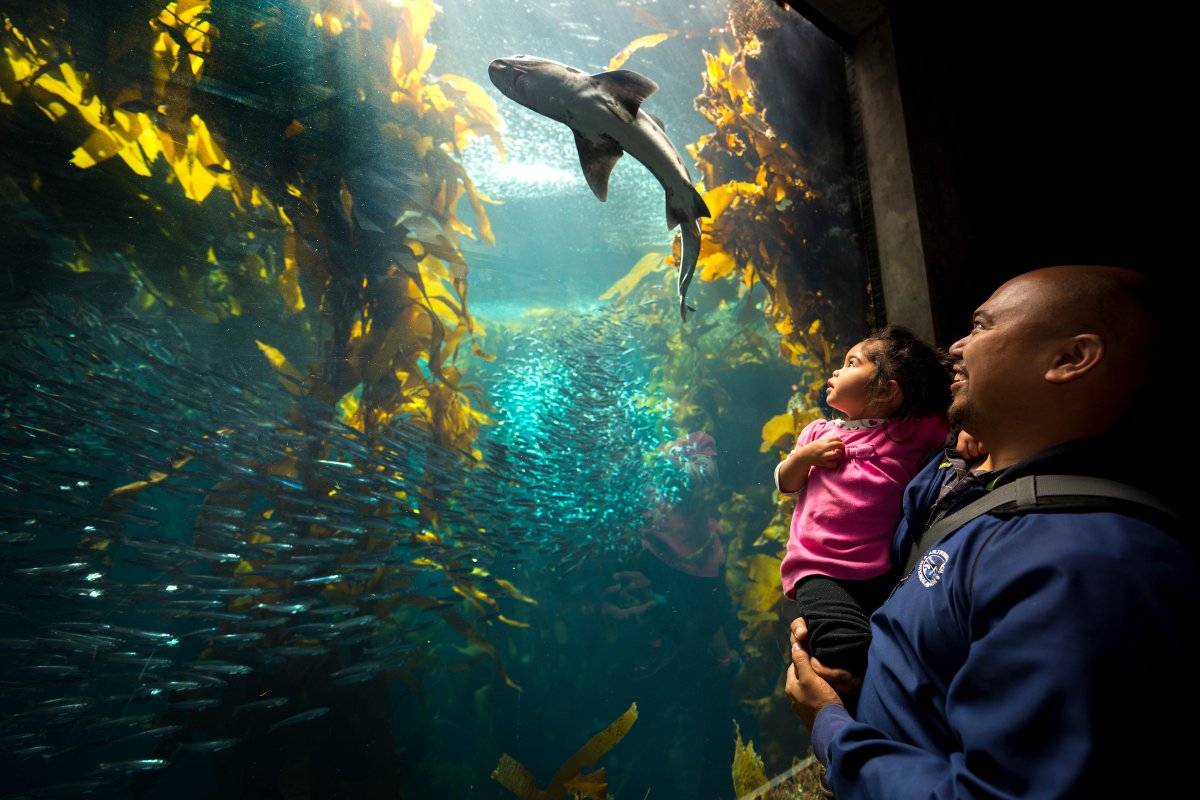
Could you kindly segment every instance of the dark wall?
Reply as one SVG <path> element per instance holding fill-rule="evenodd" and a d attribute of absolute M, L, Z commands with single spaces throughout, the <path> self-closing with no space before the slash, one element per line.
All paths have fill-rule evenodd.
<path fill-rule="evenodd" d="M 1188 186 L 1182 166 L 1191 156 L 1177 145 L 1188 134 L 1189 105 L 1181 86 L 1185 53 L 1147 22 L 1102 12 L 1099 5 L 1055 3 L 986 7 L 973 3 L 887 2 L 891 20 L 937 337 L 946 346 L 967 330 L 970 313 L 1000 282 L 1023 270 L 1059 263 L 1112 263 L 1155 272 L 1192 268 L 1181 259 Z"/>

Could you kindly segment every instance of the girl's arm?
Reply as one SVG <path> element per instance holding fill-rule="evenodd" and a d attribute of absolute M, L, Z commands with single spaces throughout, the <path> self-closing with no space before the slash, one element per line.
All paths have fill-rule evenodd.
<path fill-rule="evenodd" d="M 810 468 L 815 466 L 829 468 L 837 466 L 844 454 L 845 447 L 841 438 L 833 435 L 809 443 L 796 448 L 777 468 L 775 473 L 777 487 L 781 494 L 793 494 L 800 491 L 806 484 Z"/>

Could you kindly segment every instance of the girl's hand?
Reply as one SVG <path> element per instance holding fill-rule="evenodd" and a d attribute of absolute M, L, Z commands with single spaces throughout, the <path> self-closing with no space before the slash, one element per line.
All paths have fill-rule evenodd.
<path fill-rule="evenodd" d="M 835 435 L 814 441 L 802 447 L 800 451 L 801 457 L 805 459 L 810 465 L 828 468 L 836 467 L 844 455 L 845 447 L 843 440 Z"/>
<path fill-rule="evenodd" d="M 844 442 L 838 436 L 833 435 L 795 448 L 777 469 L 776 475 L 777 485 L 781 492 L 788 494 L 796 494 L 807 484 L 808 474 L 811 467 L 820 467 L 829 468 L 837 466 L 845 450 Z"/>
<path fill-rule="evenodd" d="M 968 462 L 975 461 L 986 456 L 988 453 L 986 446 L 978 439 L 965 431 L 960 431 L 958 434 L 955 448 L 959 454 Z"/>

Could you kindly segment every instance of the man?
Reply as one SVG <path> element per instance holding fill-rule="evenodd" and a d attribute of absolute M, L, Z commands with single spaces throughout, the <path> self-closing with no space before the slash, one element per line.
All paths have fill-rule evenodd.
<path fill-rule="evenodd" d="M 854 719 L 849 716 L 830 683 L 846 677 L 815 662 L 807 652 L 804 620 L 792 622 L 792 660 L 785 687 L 794 711 L 811 731 L 813 747 L 837 800 L 860 798 L 1170 796 L 1189 781 L 1196 702 L 1196 681 L 1184 648 L 1196 625 L 1200 577 L 1193 547 L 1194 528 L 1122 506 L 977 516 L 936 544 L 872 618 L 872 640 Z M 1158 306 L 1174 298 L 1138 273 L 1110 266 L 1061 266 L 1027 272 L 1003 284 L 975 313 L 971 332 L 949 349 L 957 361 L 950 421 L 983 441 L 988 455 L 973 473 L 960 472 L 935 458 L 908 487 L 893 557 L 935 520 L 1023 474 L 1083 474 L 1158 489 L 1161 499 L 1183 511 L 1169 486 L 1189 472 L 1186 421 L 1173 402 L 1191 339 L 1172 340 L 1167 332 L 1177 320 Z"/>

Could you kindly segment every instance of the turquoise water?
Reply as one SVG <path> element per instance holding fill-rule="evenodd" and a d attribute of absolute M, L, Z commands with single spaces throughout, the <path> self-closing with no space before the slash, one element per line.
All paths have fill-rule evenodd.
<path fill-rule="evenodd" d="M 798 15 L 768 2 L 417 1 L 145 3 L 108 11 L 79 0 L 54 9 L 18 2 L 3 13 L 0 133 L 4 138 L 4 286 L 0 499 L 1 763 L 7 797 L 516 797 L 496 768 L 517 761 L 540 788 L 585 774 L 613 798 L 734 798 L 735 741 L 752 742 L 768 778 L 806 755 L 807 740 L 780 693 L 786 608 L 751 609 L 752 564 L 778 561 L 771 476 L 781 444 L 764 441 L 764 425 L 804 400 L 822 365 L 788 362 L 787 343 L 852 342 L 871 322 L 866 231 L 861 229 L 843 54 Z M 587 188 L 569 129 L 505 98 L 487 78 L 491 60 L 526 52 L 596 73 L 641 36 L 622 67 L 651 76 L 661 88 L 647 100 L 697 182 L 703 173 L 686 148 L 715 130 L 695 101 L 705 91 L 706 55 L 738 54 L 756 29 L 764 44 L 748 74 L 769 140 L 786 143 L 811 195 L 788 194 L 722 236 L 753 243 L 753 259 L 710 281 L 698 273 L 687 295 L 697 313 L 681 323 L 662 186 L 630 156 L 616 163 L 604 204 Z M 637 720 L 580 764 L 571 756 L 634 706 Z M 723 179 L 753 185 L 761 176 L 731 155 L 717 167 Z M 406 85 L 392 56 L 407 47 L 418 76 Z M 491 242 L 460 175 L 482 194 Z M 782 220 L 796 203 L 808 210 L 794 231 Z M 464 195 L 449 205 L 437 187 L 445 180 Z M 456 143 L 454 120 L 477 128 Z M 639 263 L 654 268 L 622 284 Z"/>

